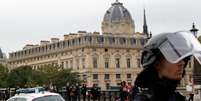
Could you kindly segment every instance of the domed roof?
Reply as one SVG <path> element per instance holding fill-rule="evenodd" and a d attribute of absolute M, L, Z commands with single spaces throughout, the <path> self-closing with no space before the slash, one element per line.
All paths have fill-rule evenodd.
<path fill-rule="evenodd" d="M 107 22 L 115 22 L 125 20 L 132 20 L 132 18 L 128 10 L 124 7 L 122 3 L 118 2 L 118 0 L 114 3 L 112 3 L 112 5 L 106 12 L 104 16 L 104 20 L 102 21 Z"/>

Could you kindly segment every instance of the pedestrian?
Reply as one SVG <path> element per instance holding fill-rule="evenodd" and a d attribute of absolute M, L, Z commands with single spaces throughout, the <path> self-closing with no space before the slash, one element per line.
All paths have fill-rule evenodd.
<path fill-rule="evenodd" d="M 83 101 L 86 101 L 86 97 L 87 89 L 86 84 L 83 84 L 81 89 L 81 93 L 83 97 Z"/>
<path fill-rule="evenodd" d="M 128 96 L 128 91 L 127 86 L 125 81 L 122 81 L 121 84 L 120 92 L 119 97 L 120 97 L 120 101 L 126 101 Z"/>
<path fill-rule="evenodd" d="M 194 56 L 198 61 L 200 64 L 201 62 L 201 46 L 198 40 L 194 37 L 192 33 L 183 31 L 179 31 L 181 32 L 167 33 L 159 34 L 154 36 L 150 39 L 149 40 L 144 47 L 142 54 L 141 62 L 143 67 L 143 69 L 138 75 L 135 81 L 134 85 L 135 85 L 134 89 L 136 89 L 133 91 L 137 91 L 139 92 L 135 92 L 134 99 L 133 101 L 185 101 L 186 98 L 182 95 L 180 93 L 176 92 L 176 88 L 185 74 L 185 68 L 190 58 L 190 56 Z"/>
<path fill-rule="evenodd" d="M 71 100 L 69 101 L 77 101 L 77 93 L 76 86 L 74 85 L 72 85 L 70 89 L 70 96 Z"/>
<path fill-rule="evenodd" d="M 66 99 L 67 101 L 71 101 L 71 97 L 70 94 L 71 90 L 71 86 L 68 82 L 66 85 Z"/>
<path fill-rule="evenodd" d="M 96 84 L 93 84 L 93 87 L 91 89 L 91 97 L 92 101 L 94 101 L 98 100 L 100 94 L 98 93 L 100 93 Z"/>
<path fill-rule="evenodd" d="M 194 101 L 194 93 L 190 93 L 189 96 L 189 97 L 188 101 Z"/>

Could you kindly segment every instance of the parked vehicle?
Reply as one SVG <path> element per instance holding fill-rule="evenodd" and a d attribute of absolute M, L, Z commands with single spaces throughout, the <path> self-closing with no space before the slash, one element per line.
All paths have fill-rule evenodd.
<path fill-rule="evenodd" d="M 60 94 L 50 92 L 42 90 L 38 88 L 30 88 L 26 89 L 22 89 L 16 90 L 17 94 L 14 96 L 8 99 L 7 101 L 65 101 Z"/>

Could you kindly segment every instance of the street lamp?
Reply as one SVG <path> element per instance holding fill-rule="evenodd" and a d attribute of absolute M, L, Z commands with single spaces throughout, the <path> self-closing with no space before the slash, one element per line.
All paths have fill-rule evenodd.
<path fill-rule="evenodd" d="M 193 22 L 192 29 L 190 31 L 193 33 L 196 38 L 197 38 L 197 34 L 198 30 L 199 29 L 195 28 L 195 24 Z"/>

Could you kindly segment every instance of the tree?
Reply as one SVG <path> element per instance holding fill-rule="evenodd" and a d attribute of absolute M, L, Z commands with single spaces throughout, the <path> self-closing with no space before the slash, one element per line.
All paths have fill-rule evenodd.
<path fill-rule="evenodd" d="M 199 42 L 201 42 L 201 36 L 198 37 Z"/>
<path fill-rule="evenodd" d="M 40 68 L 39 67 L 39 71 L 41 71 L 44 75 L 45 79 L 46 78 L 44 82 L 44 84 L 48 85 L 53 83 L 55 77 L 59 71 L 59 66 L 47 65 L 44 66 Z"/>
<path fill-rule="evenodd" d="M 53 81 L 56 86 L 60 87 L 66 85 L 66 83 L 73 84 L 80 83 L 81 81 L 79 78 L 78 73 L 76 72 L 72 72 L 72 70 L 70 69 L 62 69 L 64 70 L 60 70 L 59 73 L 58 71 Z"/>
<path fill-rule="evenodd" d="M 63 69 L 60 67 L 58 66 L 46 65 L 36 70 L 33 70 L 31 66 L 23 66 L 17 67 L 17 68 L 10 71 L 7 80 L 9 88 L 10 87 L 29 87 L 40 86 L 47 85 L 45 86 L 55 85 L 58 87 L 65 86 L 67 82 L 71 84 L 75 84 L 80 82 L 77 72 L 72 72 L 72 70 L 70 69 Z"/>
<path fill-rule="evenodd" d="M 62 69 L 62 67 L 58 66 L 47 65 L 39 69 L 43 72 L 44 72 L 45 75 L 47 79 L 46 83 L 47 85 L 52 84 L 57 86 L 58 87 L 65 86 L 67 82 L 71 84 L 75 84 L 80 82 L 80 80 L 78 76 L 78 73 L 76 72 L 72 72 L 72 70 L 70 69 Z"/>
<path fill-rule="evenodd" d="M 0 65 L 0 87 L 6 87 L 7 83 L 8 70 L 9 69 L 1 64 Z"/>
<path fill-rule="evenodd" d="M 43 75 L 45 75 L 42 72 L 38 71 L 32 70 L 31 66 L 23 66 L 19 67 L 10 71 L 7 81 L 10 83 L 8 83 L 10 87 L 27 87 L 39 85 L 41 85 L 45 82 L 43 82 L 45 79 Z"/>

